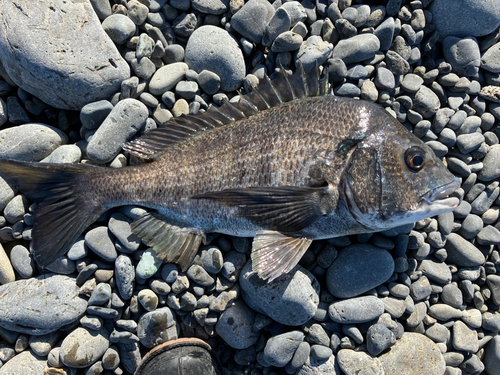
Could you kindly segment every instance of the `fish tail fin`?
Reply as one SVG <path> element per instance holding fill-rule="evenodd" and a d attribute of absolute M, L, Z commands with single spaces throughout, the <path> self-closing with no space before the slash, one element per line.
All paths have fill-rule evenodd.
<path fill-rule="evenodd" d="M 5 159 L 0 159 L 0 175 L 17 187 L 27 197 L 37 203 L 34 213 L 34 223 L 32 231 L 32 241 L 33 255 L 38 265 L 43 269 L 65 253 L 83 231 L 103 213 L 108 208 L 96 201 L 91 192 L 83 186 L 81 182 L 99 172 L 101 168 L 83 164 L 51 164 L 24 162 Z"/>

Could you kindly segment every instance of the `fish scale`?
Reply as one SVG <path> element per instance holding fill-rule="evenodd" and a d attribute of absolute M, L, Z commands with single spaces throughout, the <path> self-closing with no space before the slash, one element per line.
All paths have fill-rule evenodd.
<path fill-rule="evenodd" d="M 318 67 L 306 73 L 301 65 L 291 77 L 281 71 L 272 82 L 267 76 L 258 87 L 235 103 L 225 102 L 220 108 L 212 107 L 204 113 L 176 118 L 124 146 L 124 150 L 145 162 L 139 165 L 118 169 L 113 169 L 83 164 L 61 165 L 0 160 L 0 173 L 38 204 L 34 211 L 33 254 L 40 267 L 45 267 L 67 251 L 81 233 L 106 210 L 121 205 L 141 205 L 155 210 L 131 223 L 131 230 L 163 260 L 180 264 L 184 271 L 190 266 L 206 233 L 215 232 L 255 238 L 252 244 L 252 267 L 262 279 L 271 281 L 294 268 L 313 240 L 383 230 L 451 211 L 458 205 L 458 198 L 447 198 L 460 184 L 429 147 L 412 134 L 378 105 L 364 101 L 326 95 L 325 78 L 320 76 Z"/>

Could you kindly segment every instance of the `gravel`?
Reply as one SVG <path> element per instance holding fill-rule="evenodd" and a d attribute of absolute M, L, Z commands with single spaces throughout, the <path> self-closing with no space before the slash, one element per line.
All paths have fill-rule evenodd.
<path fill-rule="evenodd" d="M 25 375 L 43 373 L 46 367 L 65 368 L 67 372 L 133 374 L 144 354 L 152 347 L 179 337 L 198 337 L 210 343 L 227 373 L 287 374 L 457 374 L 499 373 L 500 291 L 500 183 L 500 105 L 494 94 L 500 83 L 499 46 L 500 7 L 495 2 L 474 0 L 390 1 L 383 5 L 346 1 L 291 1 L 163 0 L 118 2 L 111 7 L 108 1 L 94 0 L 80 5 L 54 1 L 53 8 L 23 0 L 1 5 L 0 46 L 16 46 L 3 49 L 0 85 L 0 158 L 57 163 L 89 163 L 118 168 L 134 164 L 122 151 L 121 144 L 183 114 L 193 114 L 231 99 L 280 67 L 295 72 L 300 61 L 307 70 L 317 63 L 326 73 L 334 94 L 360 98 L 380 104 L 435 151 L 462 183 L 454 195 L 462 200 L 456 211 L 389 231 L 315 241 L 295 269 L 267 285 L 251 271 L 251 239 L 209 233 L 193 264 L 184 273 L 175 264 L 165 264 L 131 232 L 130 223 L 147 212 L 144 208 L 128 206 L 114 209 L 101 216 L 65 255 L 48 268 L 53 273 L 41 275 L 29 251 L 35 206 L 0 177 L 0 375 L 22 370 Z M 50 27 L 26 27 L 44 18 Z"/>

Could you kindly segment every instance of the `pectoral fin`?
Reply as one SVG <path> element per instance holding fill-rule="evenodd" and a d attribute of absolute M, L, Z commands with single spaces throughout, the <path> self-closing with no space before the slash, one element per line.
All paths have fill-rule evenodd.
<path fill-rule="evenodd" d="M 256 235 L 253 242 L 251 255 L 252 261 L 252 270 L 256 272 L 261 278 L 270 282 L 278 277 L 294 268 L 307 250 L 313 239 L 305 237 L 290 237 L 275 231 L 259 231 Z"/>
<path fill-rule="evenodd" d="M 205 242 L 205 237 L 202 230 L 195 228 L 182 228 L 166 223 L 159 213 L 150 213 L 134 221 L 131 225 L 132 232 L 138 236 L 146 245 L 151 247 L 156 252 L 159 259 L 163 259 L 169 262 L 177 263 L 181 266 L 183 271 L 187 270 L 191 264 L 199 248 L 200 244 Z"/>
<path fill-rule="evenodd" d="M 238 207 L 238 216 L 247 218 L 262 227 L 288 233 L 298 232 L 329 212 L 330 206 L 328 187 L 298 187 L 289 186 L 285 187 L 256 187 L 229 189 L 192 196 L 193 199 L 210 199 L 231 207 Z"/>

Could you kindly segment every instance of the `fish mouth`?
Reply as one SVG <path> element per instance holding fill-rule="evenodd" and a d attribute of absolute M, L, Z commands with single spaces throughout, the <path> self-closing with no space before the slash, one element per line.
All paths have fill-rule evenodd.
<path fill-rule="evenodd" d="M 456 178 L 450 182 L 446 184 L 433 189 L 429 191 L 421 197 L 422 203 L 425 205 L 432 207 L 432 210 L 436 210 L 443 209 L 450 211 L 454 209 L 458 206 L 460 202 L 458 198 L 454 197 L 450 197 L 448 196 L 460 187 L 460 182 L 458 178 Z"/>

